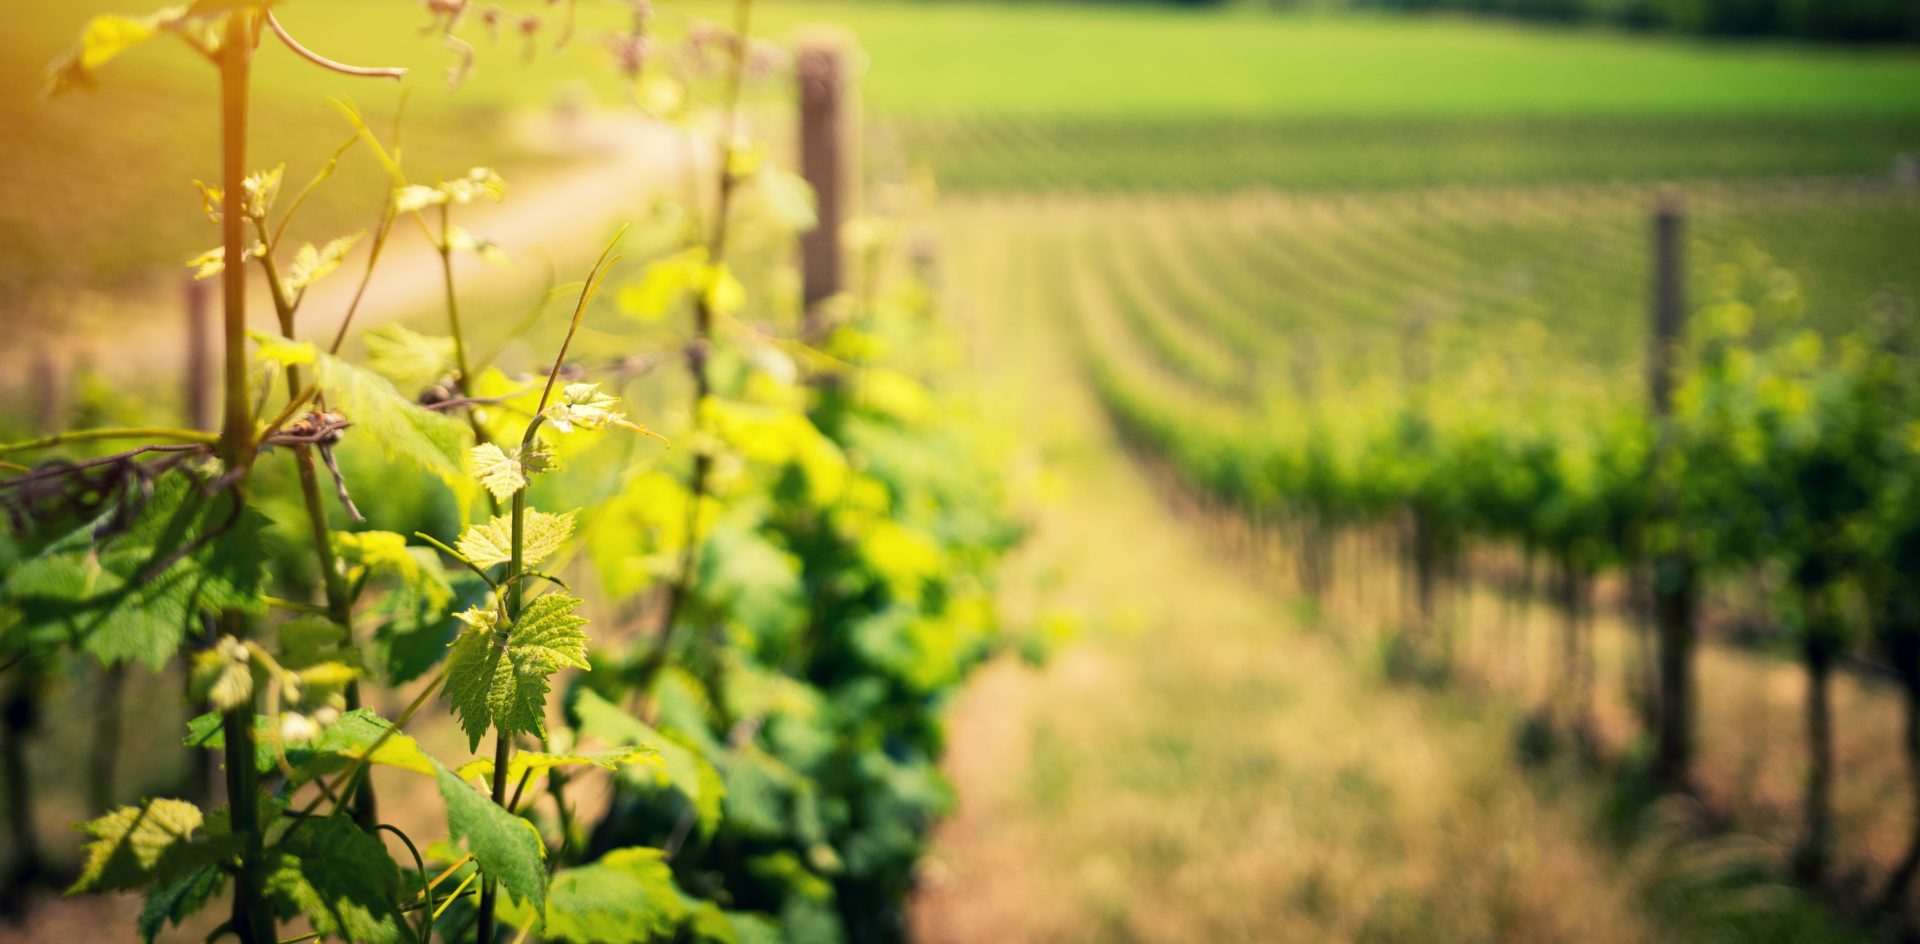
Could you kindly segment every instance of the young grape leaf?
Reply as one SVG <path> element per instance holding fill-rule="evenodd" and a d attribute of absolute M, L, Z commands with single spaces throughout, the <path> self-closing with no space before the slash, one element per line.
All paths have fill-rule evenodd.
<path fill-rule="evenodd" d="M 523 520 L 522 567 L 533 567 L 560 549 L 571 535 L 575 525 L 575 511 L 556 515 L 528 509 Z M 469 526 L 459 539 L 455 549 L 476 566 L 484 568 L 509 562 L 512 557 L 512 524 L 510 515 L 500 515 L 481 525 Z"/>
<path fill-rule="evenodd" d="M 601 392 L 598 383 L 572 383 L 564 388 L 559 402 L 549 406 L 545 414 L 550 424 L 560 432 L 569 433 L 577 429 L 595 431 L 612 426 L 618 426 L 642 432 L 647 431 L 627 420 L 623 414 L 610 408 L 620 402 L 619 398 Z"/>
<path fill-rule="evenodd" d="M 357 661 L 357 652 L 349 645 L 347 629 L 323 615 L 307 614 L 288 620 L 277 627 L 278 648 L 275 657 L 284 668 L 296 671 L 330 664 L 351 664 Z"/>
<path fill-rule="evenodd" d="M 334 936 L 360 944 L 392 944 L 407 926 L 395 903 L 399 893 L 400 873 L 381 841 L 343 817 L 320 817 L 308 821 L 267 852 L 265 890 L 286 913 L 305 915 L 320 936 Z"/>
<path fill-rule="evenodd" d="M 690 746 L 654 728 L 589 690 L 582 690 L 570 709 L 578 719 L 580 735 L 613 745 L 631 745 L 650 749 L 660 755 L 661 765 L 623 768 L 621 774 L 631 782 L 650 788 L 669 788 L 681 794 L 694 809 L 702 832 L 710 832 L 719 823 L 725 791 L 724 782 L 715 767 Z"/>
<path fill-rule="evenodd" d="M 616 303 L 623 313 L 641 322 L 658 322 L 672 314 L 702 284 L 707 266 L 708 255 L 704 246 L 696 246 L 656 260 L 648 265 L 639 281 L 623 289 L 616 297 Z"/>
<path fill-rule="evenodd" d="M 320 248 L 311 243 L 303 244 L 297 251 L 285 283 L 288 292 L 299 292 L 337 270 L 353 247 L 364 234 L 364 231 L 331 240 Z"/>
<path fill-rule="evenodd" d="M 115 516 L 128 509 L 115 508 L 56 542 L 12 571 L 0 595 L 15 604 L 29 623 L 57 625 L 85 651 L 107 665 L 137 659 L 156 669 L 163 667 L 203 615 L 226 609 L 260 612 L 265 520 L 250 508 L 234 509 L 232 492 L 206 498 L 185 474 L 162 476 L 128 528 L 97 541 L 94 534 L 114 531 Z M 158 574 L 147 571 L 166 563 Z M 186 547 L 192 550 L 169 562 Z"/>
<path fill-rule="evenodd" d="M 451 574 L 444 573 L 436 556 L 429 571 L 445 590 L 406 585 L 395 587 L 368 609 L 369 616 L 382 621 L 373 636 L 380 662 L 391 684 L 399 684 L 420 677 L 446 657 L 463 624 L 453 616 L 459 610 L 484 604 L 491 588 L 475 575 L 464 570 Z"/>
<path fill-rule="evenodd" d="M 418 559 L 411 554 L 405 536 L 395 532 L 370 530 L 355 532 L 334 531 L 332 537 L 334 550 L 349 582 L 357 583 L 364 580 L 391 577 L 406 583 L 418 579 L 422 568 Z"/>
<path fill-rule="evenodd" d="M 423 335 L 397 323 L 369 329 L 360 335 L 367 351 L 369 368 L 392 381 L 401 390 L 422 390 L 453 372 L 456 366 L 456 345 L 451 337 Z"/>
<path fill-rule="evenodd" d="M 177 879 L 155 884 L 150 890 L 137 922 L 137 929 L 144 944 L 152 944 L 168 924 L 178 926 L 189 917 L 198 912 L 226 886 L 227 872 L 214 865 L 206 865 Z"/>
<path fill-rule="evenodd" d="M 451 611 L 465 604 L 477 602 L 484 585 L 464 571 L 450 577 L 433 548 L 407 545 L 405 536 L 386 531 L 334 532 L 334 546 L 349 585 L 367 585 L 383 591 L 362 613 L 366 621 L 375 626 L 374 637 L 381 665 L 390 683 L 398 684 L 417 677 L 440 660 L 452 639 Z"/>
<path fill-rule="evenodd" d="M 438 786 L 446 808 L 450 838 L 456 841 L 464 840 L 485 874 L 499 880 L 511 895 L 530 904 L 536 913 L 544 911 L 546 899 L 545 845 L 533 825 L 502 808 L 436 760 L 434 764 Z"/>
<path fill-rule="evenodd" d="M 139 18 L 108 14 L 95 16 L 87 23 L 79 43 L 53 64 L 49 71 L 47 90 L 49 96 L 58 95 L 78 87 L 91 87 L 95 85 L 94 72 L 121 53 L 152 38 L 160 28 L 162 14 Z"/>
<path fill-rule="evenodd" d="M 193 281 L 203 281 L 220 274 L 225 268 L 225 248 L 217 246 L 189 260 L 187 266 L 194 269 Z M 254 241 L 245 249 L 245 258 L 260 258 L 266 255 L 266 247 L 262 242 Z"/>
<path fill-rule="evenodd" d="M 789 939 L 775 921 L 763 915 L 738 911 L 727 911 L 710 901 L 688 899 L 690 914 L 686 924 L 686 933 L 692 944 L 782 944 Z"/>
<path fill-rule="evenodd" d="M 396 213 L 407 213 L 416 212 L 431 206 L 447 203 L 447 196 L 440 189 L 432 186 L 413 184 L 396 189 L 394 193 L 394 204 Z"/>
<path fill-rule="evenodd" d="M 489 168 L 475 167 L 465 177 L 443 182 L 437 186 L 410 185 L 397 189 L 394 194 L 396 213 L 416 212 L 430 206 L 446 204 L 467 204 L 481 198 L 496 202 L 504 199 L 507 184 L 498 173 Z"/>
<path fill-rule="evenodd" d="M 316 386 L 330 398 L 330 405 L 352 422 L 354 434 L 347 439 L 348 443 L 368 439 L 378 444 L 388 457 L 409 463 L 445 481 L 463 504 L 471 494 L 471 484 L 463 469 L 473 436 L 469 427 L 453 417 L 426 409 L 400 394 L 386 378 L 316 349 L 311 343 L 293 341 L 263 332 L 251 332 L 259 346 L 255 356 L 285 367 L 314 362 L 317 366 Z"/>
<path fill-rule="evenodd" d="M 637 847 L 613 850 L 592 864 L 559 870 L 552 882 L 540 928 L 542 938 L 588 944 L 643 944 L 651 941 L 671 939 L 690 911 L 684 897 L 673 882 L 671 870 L 660 849 Z M 537 912 L 528 911 L 508 917 L 521 926 Z"/>
<path fill-rule="evenodd" d="M 585 753 L 550 753 L 531 751 L 518 751 L 510 758 L 507 781 L 516 783 L 528 772 L 540 773 L 561 766 L 594 766 L 606 770 L 616 770 L 625 765 L 641 763 L 661 764 L 656 752 L 643 747 L 630 747 Z M 494 767 L 492 758 L 475 758 L 459 767 L 456 772 L 464 779 L 471 780 L 478 778 L 484 781 L 490 779 Z"/>
<path fill-rule="evenodd" d="M 553 593 L 528 602 L 518 621 L 504 635 L 483 621 L 457 639 L 451 652 L 444 698 L 450 702 L 470 740 L 470 749 L 475 748 L 490 726 L 508 734 L 525 732 L 544 735 L 548 677 L 564 667 L 589 668 L 586 652 L 585 618 L 572 614 L 580 599 Z"/>
<path fill-rule="evenodd" d="M 330 397 L 330 405 L 354 424 L 349 440 L 364 437 L 378 443 L 388 457 L 409 463 L 447 482 L 463 505 L 473 488 L 464 467 L 473 436 L 469 426 L 456 418 L 423 408 L 400 394 L 386 378 L 322 352 L 318 360 L 317 384 Z"/>
<path fill-rule="evenodd" d="M 94 837 L 86 846 L 87 860 L 80 875 L 67 893 L 134 888 L 154 882 L 167 882 L 214 862 L 238 849 L 231 836 L 211 837 L 203 830 L 204 818 L 201 809 L 186 801 L 162 798 L 144 801 L 141 805 L 124 807 L 76 827 Z"/>
<path fill-rule="evenodd" d="M 498 202 L 505 198 L 507 186 L 502 176 L 493 169 L 485 167 L 473 167 L 466 176 L 441 183 L 440 188 L 454 204 L 467 204 L 480 199 Z"/>
<path fill-rule="evenodd" d="M 475 446 L 470 456 L 475 476 L 497 501 L 504 503 L 515 493 L 526 487 L 531 475 L 556 469 L 558 464 L 551 452 L 537 442 L 528 447 L 515 445 L 508 451 L 491 442 Z"/>

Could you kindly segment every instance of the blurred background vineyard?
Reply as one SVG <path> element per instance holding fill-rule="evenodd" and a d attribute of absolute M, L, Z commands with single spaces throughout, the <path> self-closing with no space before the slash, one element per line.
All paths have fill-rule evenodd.
<path fill-rule="evenodd" d="M 1920 4 L 1909 0 L 1252 0 L 1158 3 L 772 0 L 757 32 L 779 41 L 831 24 L 857 39 L 864 200 L 909 211 L 933 291 L 965 331 L 964 394 L 1028 464 L 1043 504 L 1004 606 L 1079 614 L 1041 666 L 997 663 L 952 706 L 948 769 L 960 803 L 917 876 L 912 928 L 922 940 L 1835 941 L 1920 939 L 1920 905 L 1900 874 L 1920 817 L 1912 693 L 1920 690 L 1920 476 Z M 43 70 L 103 0 L 13 6 L 0 33 L 0 300 L 12 432 L 50 411 L 105 411 L 101 375 L 166 374 L 178 361 L 129 340 L 177 331 L 184 263 L 216 241 L 191 181 L 213 174 L 212 89 L 201 63 L 141 50 L 86 110 L 40 99 Z M 505 30 L 455 91 L 440 80 L 458 57 L 418 35 L 429 14 L 413 0 L 324 0 L 287 9 L 291 29 L 341 59 L 415 67 L 407 95 L 317 79 L 280 54 L 262 57 L 254 152 L 294 156 L 301 177 L 350 132 L 326 98 L 349 97 L 382 128 L 402 113 L 407 163 L 431 175 L 498 166 L 528 203 L 581 212 L 684 157 L 601 117 L 633 97 L 601 65 L 627 4 L 577 0 L 574 45 L 534 49 Z M 1696 750 L 1686 791 L 1665 792 L 1654 776 L 1656 562 L 1691 554 L 1697 599 Z M 496 274 L 475 318 L 510 321 L 541 302 L 550 268 L 593 258 L 599 231 L 501 211 L 499 235 L 539 244 Z M 1677 343 L 1674 416 L 1662 421 L 1648 401 L 1657 205 L 1680 220 L 1675 269 L 1688 329 Z M 58 827 L 87 815 L 76 721 L 34 734 L 46 804 L 36 826 L 57 859 L 77 847 Z M 1807 863 L 1808 653 L 1832 665 L 1831 817 L 1817 869 Z M 365 226 L 379 211 L 379 168 L 360 163 L 313 206 L 319 231 Z M 126 798 L 183 777 L 170 743 L 130 739 L 117 761 Z M 0 935 L 54 941 L 86 921 L 47 905 Z M 159 683 L 130 694 L 127 715 L 175 723 L 185 712 Z M 786 141 L 791 102 L 757 101 L 751 120 Z M 78 719 L 92 702 L 78 668 L 53 697 Z M 695 0 L 679 7 L 718 20 L 724 4 Z"/>

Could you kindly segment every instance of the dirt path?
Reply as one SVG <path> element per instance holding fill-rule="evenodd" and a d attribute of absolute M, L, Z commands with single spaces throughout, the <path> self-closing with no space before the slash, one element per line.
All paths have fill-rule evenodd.
<path fill-rule="evenodd" d="M 1037 304 L 1033 246 L 1004 236 L 1045 228 L 1034 213 L 1015 207 L 970 206 L 952 213 L 947 226 L 957 304 L 977 332 L 981 386 L 998 394 L 989 406 L 1048 460 L 1060 485 L 1017 569 L 1016 584 L 1051 586 L 1050 597 L 1090 615 L 1086 636 L 1039 672 L 1007 662 L 978 678 L 955 709 L 948 769 L 958 791 L 959 812 L 940 829 L 913 918 L 923 944 L 984 941 L 1638 941 L 1660 936 L 1638 905 L 1640 864 L 1620 861 L 1590 840 L 1594 795 L 1574 785 L 1521 776 L 1510 761 L 1510 717 L 1452 697 L 1388 686 L 1338 627 L 1307 630 L 1284 595 L 1170 504 L 1129 460 L 1079 382 L 1056 328 L 1065 318 Z"/>

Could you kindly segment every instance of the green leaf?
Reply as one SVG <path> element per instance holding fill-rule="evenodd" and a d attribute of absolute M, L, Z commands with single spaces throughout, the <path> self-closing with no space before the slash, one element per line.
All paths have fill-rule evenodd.
<path fill-rule="evenodd" d="M 265 855 L 265 889 L 286 913 L 304 915 L 321 936 L 334 936 L 360 944 L 392 944 L 407 926 L 395 903 L 399 895 L 400 873 L 381 841 L 343 817 L 322 817 L 307 821 Z"/>
<path fill-rule="evenodd" d="M 620 402 L 619 398 L 601 392 L 599 383 L 572 383 L 564 388 L 559 402 L 548 407 L 546 414 L 549 424 L 561 432 L 569 433 L 575 430 L 599 431 L 613 425 L 634 429 L 640 428 L 627 420 L 623 414 L 610 408 Z"/>
<path fill-rule="evenodd" d="M 136 512 L 117 507 L 46 548 L 40 555 L 19 565 L 7 579 L 0 595 L 18 607 L 29 623 L 57 625 L 85 651 L 107 665 L 137 659 L 158 670 L 166 664 L 189 632 L 198 630 L 199 616 L 227 609 L 261 612 L 264 518 L 244 507 L 235 518 L 231 491 L 206 499 L 186 474 L 169 474 L 156 481 L 152 494 Z M 94 532 L 112 530 L 115 514 L 124 511 L 137 515 L 129 527 L 98 542 Z M 155 575 L 147 572 L 188 546 L 196 547 Z"/>
<path fill-rule="evenodd" d="M 333 547 L 349 581 L 354 582 L 369 578 L 394 577 L 405 583 L 417 579 L 421 568 L 419 560 L 410 552 L 406 536 L 395 532 L 371 530 L 356 532 L 332 532 Z"/>
<path fill-rule="evenodd" d="M 365 756 L 370 763 L 422 774 L 433 774 L 433 763 L 411 736 L 395 731 L 391 722 L 378 716 L 372 709 L 364 708 L 349 712 L 324 730 L 320 737 L 305 748 L 315 756 L 332 754 L 349 761 Z"/>
<path fill-rule="evenodd" d="M 613 850 L 592 864 L 559 870 L 554 878 L 539 931 L 543 939 L 576 942 L 580 944 L 636 944 L 673 938 L 678 927 L 688 916 L 689 910 L 661 850 L 637 847 Z M 521 925 L 528 915 L 519 915 Z"/>
<path fill-rule="evenodd" d="M 724 781 L 713 765 L 687 744 L 659 731 L 589 690 L 582 690 L 571 708 L 579 721 L 580 735 L 612 745 L 630 745 L 651 749 L 661 758 L 661 765 L 623 768 L 622 775 L 638 785 L 653 788 L 669 788 L 681 794 L 696 812 L 702 832 L 710 832 L 720 820 L 725 792 Z"/>
<path fill-rule="evenodd" d="M 533 567 L 560 549 L 572 534 L 575 524 L 575 511 L 556 515 L 528 509 L 523 520 L 522 567 Z M 455 549 L 476 566 L 484 568 L 506 563 L 512 559 L 512 523 L 510 515 L 499 515 L 484 524 L 469 526 L 459 539 Z"/>
<path fill-rule="evenodd" d="M 463 571 L 459 577 L 449 577 L 435 549 L 408 545 L 404 536 L 386 531 L 334 532 L 335 551 L 349 585 L 366 585 L 383 591 L 363 613 L 368 622 L 376 625 L 374 636 L 381 664 L 390 682 L 396 684 L 416 678 L 443 657 L 452 638 L 450 614 L 456 605 L 455 579 L 459 579 L 471 598 L 474 586 L 482 586 Z"/>
<path fill-rule="evenodd" d="M 311 243 L 303 244 L 296 254 L 284 284 L 289 292 L 299 292 L 337 270 L 358 240 L 365 234 L 361 232 L 331 240 L 322 247 L 316 247 Z"/>
<path fill-rule="evenodd" d="M 540 773 L 562 766 L 594 766 L 606 770 L 616 770 L 625 765 L 643 763 L 660 764 L 658 756 L 651 750 L 640 747 L 630 747 L 585 753 L 574 752 L 552 753 L 529 751 L 516 751 L 509 762 L 508 781 L 516 784 L 527 772 Z M 478 778 L 484 782 L 490 779 L 493 769 L 493 759 L 481 757 L 462 765 L 456 771 L 463 779 L 472 780 Z"/>
<path fill-rule="evenodd" d="M 243 181 L 244 211 L 249 219 L 264 219 L 276 201 L 284 178 L 285 164 L 283 163 L 270 170 L 256 171 L 247 175 Z"/>
<path fill-rule="evenodd" d="M 456 610 L 484 603 L 491 588 L 476 576 L 463 570 L 449 575 L 442 570 L 439 560 L 434 556 L 430 573 L 440 588 L 404 585 L 392 589 L 368 610 L 369 615 L 385 621 L 374 631 L 375 646 L 389 682 L 395 685 L 420 677 L 446 657 L 463 624 L 453 616 Z"/>
<path fill-rule="evenodd" d="M 728 911 L 709 901 L 690 901 L 691 913 L 687 922 L 687 932 L 694 944 L 781 944 L 789 939 L 775 921 L 763 915 L 738 911 Z"/>
<path fill-rule="evenodd" d="M 554 470 L 559 466 L 552 453 L 536 442 L 529 448 L 518 445 L 504 451 L 497 444 L 485 443 L 475 446 L 471 454 L 471 462 L 476 479 L 500 502 L 505 503 L 517 492 L 526 487 L 532 474 Z"/>
<path fill-rule="evenodd" d="M 410 185 L 396 189 L 394 197 L 397 213 L 415 212 L 430 206 L 445 204 L 466 204 L 482 199 L 497 202 L 505 198 L 506 183 L 498 173 L 489 168 L 475 166 L 465 177 L 443 182 L 437 186 Z"/>
<path fill-rule="evenodd" d="M 519 457 L 520 448 L 516 446 L 511 454 L 492 443 L 484 443 L 474 447 L 470 459 L 475 476 L 497 501 L 503 503 L 508 502 L 514 494 L 525 488 L 529 482 L 527 471 Z"/>
<path fill-rule="evenodd" d="M 456 366 L 456 345 L 451 337 L 423 335 L 397 323 L 370 329 L 360 334 L 368 355 L 368 366 L 404 390 L 421 390 L 453 373 Z"/>
<path fill-rule="evenodd" d="M 447 195 L 438 188 L 424 185 L 415 184 L 397 188 L 394 193 L 394 205 L 397 213 L 405 213 L 416 212 L 430 206 L 438 205 L 448 202 Z"/>
<path fill-rule="evenodd" d="M 152 944 L 168 924 L 177 926 L 206 906 L 211 899 L 224 889 L 227 877 L 225 871 L 213 865 L 207 865 L 174 880 L 155 884 L 150 891 L 137 922 L 137 929 L 145 944 Z"/>
<path fill-rule="evenodd" d="M 318 355 L 318 347 L 312 343 L 292 340 L 268 332 L 249 329 L 249 336 L 257 345 L 255 357 L 262 361 L 284 367 L 309 365 L 316 362 Z"/>
<path fill-rule="evenodd" d="M 508 734 L 524 732 L 544 736 L 548 678 L 563 667 L 589 668 L 586 650 L 587 638 L 580 628 L 588 621 L 572 613 L 581 600 L 560 594 L 549 594 L 529 602 L 517 623 L 504 634 L 492 628 L 489 621 L 481 621 L 455 641 L 450 660 L 444 695 L 457 714 L 474 750 L 490 726 Z"/>
<path fill-rule="evenodd" d="M 108 14 L 93 17 L 87 24 L 77 45 L 55 62 L 49 70 L 47 95 L 58 95 L 77 87 L 92 87 L 95 83 L 94 72 L 120 54 L 152 38 L 158 30 L 157 17 L 138 18 Z"/>
<path fill-rule="evenodd" d="M 488 167 L 473 167 L 466 176 L 442 183 L 439 188 L 454 204 L 466 204 L 482 199 L 494 202 L 502 201 L 506 194 L 507 185 L 501 175 Z"/>
<path fill-rule="evenodd" d="M 449 834 L 456 841 L 463 840 L 485 874 L 499 880 L 509 893 L 522 901 L 530 903 L 536 912 L 544 911 L 546 898 L 545 846 L 533 825 L 497 805 L 450 770 L 435 762 L 437 782 L 447 810 Z"/>
<path fill-rule="evenodd" d="M 440 478 L 464 498 L 471 490 L 462 466 L 473 434 L 467 425 L 450 416 L 430 411 L 403 397 L 386 379 L 328 355 L 319 357 L 318 383 L 330 398 L 331 405 L 355 424 L 354 431 L 379 443 L 388 457 L 408 462 Z"/>
<path fill-rule="evenodd" d="M 464 467 L 472 441 L 471 428 L 457 418 L 425 409 L 399 393 L 388 379 L 322 352 L 318 357 L 317 384 L 329 398 L 329 405 L 354 424 L 346 441 L 362 438 L 378 443 L 386 456 L 412 465 L 443 480 L 464 504 L 473 489 Z"/>
<path fill-rule="evenodd" d="M 642 322 L 657 322 L 666 318 L 692 297 L 692 293 L 704 283 L 708 256 L 705 247 L 693 247 L 654 261 L 647 266 L 640 281 L 623 289 L 616 297 L 616 303 L 623 313 Z"/>
<path fill-rule="evenodd" d="M 285 668 L 295 671 L 328 663 L 351 663 L 357 656 L 347 644 L 347 630 L 327 617 L 312 614 L 298 616 L 280 624 L 277 628 L 278 646 L 275 659 Z"/>
<path fill-rule="evenodd" d="M 203 833 L 204 817 L 200 808 L 184 800 L 150 799 L 137 806 L 122 807 L 99 818 L 75 827 L 94 837 L 85 847 L 87 858 L 80 875 L 68 893 L 135 888 L 155 881 L 166 882 L 212 863 L 235 848 L 228 837 L 212 838 Z"/>

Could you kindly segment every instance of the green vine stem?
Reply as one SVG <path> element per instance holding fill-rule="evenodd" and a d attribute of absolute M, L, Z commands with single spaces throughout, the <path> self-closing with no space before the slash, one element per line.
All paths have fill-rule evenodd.
<path fill-rule="evenodd" d="M 305 512 L 322 581 L 327 617 L 344 631 L 349 644 L 353 641 L 352 598 L 340 574 L 312 447 L 296 446 L 292 448 Z M 270 232 L 263 217 L 253 220 L 264 250 L 259 259 L 266 276 L 282 337 L 294 338 L 298 299 L 288 295 L 274 259 L 280 233 Z M 358 792 L 352 810 L 356 823 L 363 829 L 372 832 L 378 823 L 377 801 L 372 787 Z M 290 404 L 300 401 L 304 387 L 301 368 L 291 364 L 284 370 Z M 362 707 L 358 680 L 349 682 L 343 692 L 348 711 Z M 297 206 L 286 211 L 289 220 Z"/>
<path fill-rule="evenodd" d="M 586 280 L 568 328 L 551 367 L 533 417 L 523 434 L 520 447 L 523 454 L 531 451 L 546 415 L 546 411 L 569 350 L 587 307 L 609 270 L 621 257 L 613 252 L 627 229 L 622 227 L 605 249 Z M 506 621 L 503 633 L 510 632 L 522 613 L 524 598 L 524 530 L 527 505 L 525 484 L 513 493 L 511 505 L 511 539 L 510 558 L 500 587 L 506 595 Z M 513 734 L 505 730 L 497 730 L 491 784 L 491 798 L 495 804 L 512 812 L 513 801 L 508 792 L 509 769 L 513 745 Z M 477 941 L 488 944 L 493 940 L 496 924 L 498 882 L 489 876 L 482 886 L 477 919 Z"/>
<path fill-rule="evenodd" d="M 439 208 L 439 235 L 433 241 L 440 258 L 445 300 L 450 332 L 454 342 L 456 377 L 456 388 L 463 399 L 472 400 L 472 376 L 467 345 L 459 312 L 453 262 L 452 228 L 449 203 L 442 203 Z M 475 411 L 470 408 L 466 412 L 476 443 L 488 442 L 488 437 Z"/>
<path fill-rule="evenodd" d="M 0 455 L 51 448 L 67 444 L 117 439 L 164 440 L 213 445 L 223 441 L 221 435 L 183 428 L 157 427 L 131 427 L 70 431 L 30 440 L 0 445 Z"/>
<path fill-rule="evenodd" d="M 222 231 L 225 268 L 222 274 L 225 396 L 221 454 L 230 472 L 250 466 L 254 448 L 247 375 L 245 283 L 245 188 L 250 72 L 257 33 L 254 14 L 238 11 L 228 14 L 224 39 L 217 57 L 220 73 L 223 202 Z M 262 871 L 263 841 L 259 821 L 257 771 L 255 762 L 253 706 L 250 701 L 224 712 L 226 782 L 232 828 L 243 840 L 235 872 L 230 924 L 241 944 L 263 944 L 276 940 L 272 911 L 264 894 Z M 240 640 L 247 635 L 246 617 L 238 611 L 221 613 L 220 623 L 223 633 Z M 237 503 L 244 501 L 243 482 L 236 481 L 228 498 Z"/>

